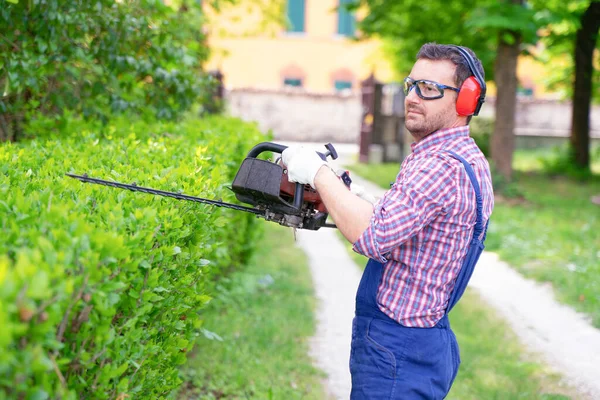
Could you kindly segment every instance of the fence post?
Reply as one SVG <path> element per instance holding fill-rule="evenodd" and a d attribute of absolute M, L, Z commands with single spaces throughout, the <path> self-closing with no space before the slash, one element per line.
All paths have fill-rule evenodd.
<path fill-rule="evenodd" d="M 369 163 L 369 151 L 372 140 L 373 127 L 375 110 L 375 91 L 377 82 L 373 73 L 371 73 L 368 78 L 361 82 L 362 104 L 361 126 L 359 144 L 359 162 L 364 163 Z"/>
<path fill-rule="evenodd" d="M 213 79 L 212 86 L 212 92 L 210 97 L 209 104 L 205 104 L 205 111 L 209 114 L 215 114 L 221 112 L 223 108 L 224 102 L 224 89 L 223 78 L 224 76 L 220 70 L 216 69 L 208 72 L 208 75 Z"/>

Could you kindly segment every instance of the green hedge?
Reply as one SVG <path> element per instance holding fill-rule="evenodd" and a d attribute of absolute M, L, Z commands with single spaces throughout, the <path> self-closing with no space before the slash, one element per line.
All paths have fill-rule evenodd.
<path fill-rule="evenodd" d="M 170 123 L 155 124 L 133 123 L 121 120 L 101 131 L 78 121 L 61 127 L 72 135 L 59 134 L 60 139 L 0 145 L 0 344 L 0 398 L 26 399 L 125 398 L 158 398 L 168 395 L 180 382 L 178 371 L 201 328 L 198 310 L 209 301 L 211 279 L 224 268 L 242 261 L 252 248 L 254 215 L 80 182 L 63 175 L 68 172 L 78 173 L 205 197 L 231 200 L 235 197 L 224 185 L 230 183 L 247 151 L 256 143 L 265 139 L 255 127 L 236 120 L 215 117 L 203 120 L 189 119 L 178 125 Z"/>

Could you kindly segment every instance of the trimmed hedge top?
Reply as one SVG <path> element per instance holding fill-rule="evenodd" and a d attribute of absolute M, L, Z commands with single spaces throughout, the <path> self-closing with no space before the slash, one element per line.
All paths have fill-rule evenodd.
<path fill-rule="evenodd" d="M 69 172 L 205 197 L 232 201 L 233 196 L 224 186 L 231 181 L 248 150 L 264 138 L 256 128 L 238 120 L 211 118 L 186 120 L 181 124 L 160 124 L 130 123 L 124 120 L 100 133 L 90 132 L 84 123 L 78 122 L 65 129 L 77 129 L 77 135 L 61 139 L 0 145 L 0 326 L 0 397 L 38 399 L 115 398 L 126 394 L 136 398 L 154 398 L 166 396 L 179 384 L 178 365 L 184 362 L 201 325 L 198 311 L 210 298 L 207 288 L 214 274 L 242 259 L 252 248 L 253 215 L 82 182 L 63 176 Z"/>

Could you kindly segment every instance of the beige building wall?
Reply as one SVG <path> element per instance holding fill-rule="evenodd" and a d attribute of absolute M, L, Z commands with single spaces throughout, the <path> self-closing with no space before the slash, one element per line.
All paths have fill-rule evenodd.
<path fill-rule="evenodd" d="M 381 81 L 391 81 L 393 76 L 392 70 L 380 50 L 380 44 L 377 40 L 356 41 L 337 34 L 338 15 L 336 9 L 338 0 L 306 0 L 305 25 L 305 33 L 287 33 L 282 24 L 273 21 L 265 27 L 264 14 L 255 7 L 230 7 L 216 14 L 207 9 L 209 45 L 213 52 L 208 64 L 207 69 L 220 69 L 224 75 L 226 88 L 238 88 L 247 87 L 267 89 L 282 89 L 284 78 L 303 77 L 303 89 L 312 92 L 334 92 L 334 79 L 352 81 L 354 91 L 360 89 L 360 81 L 366 79 L 372 71 Z M 279 3 L 281 13 L 285 16 L 285 3 Z M 277 5 L 269 6 L 276 10 Z"/>
<path fill-rule="evenodd" d="M 398 79 L 383 53 L 381 42 L 375 39 L 356 41 L 337 34 L 338 20 L 337 6 L 339 0 L 305 0 L 305 33 L 287 33 L 284 25 L 286 0 L 248 0 L 236 6 L 224 4 L 220 12 L 216 13 L 209 7 L 204 7 L 207 18 L 208 40 L 212 53 L 207 69 L 219 69 L 224 73 L 226 87 L 230 89 L 241 88 L 282 89 L 284 77 L 302 76 L 304 89 L 309 92 L 333 93 L 333 82 L 336 78 L 353 81 L 354 92 L 359 90 L 361 82 L 373 71 L 379 81 L 390 82 Z M 523 88 L 533 89 L 534 98 L 554 99 L 561 98 L 560 93 L 549 92 L 545 86 L 551 66 L 534 60 L 531 56 L 520 56 L 517 68 L 517 75 Z M 494 97 L 497 91 L 491 80 L 488 84 L 488 96 Z M 561 65 L 564 60 L 554 60 L 551 64 Z M 531 48 L 534 54 L 542 48 Z M 361 10 L 358 15 L 364 14 L 367 10 Z"/>

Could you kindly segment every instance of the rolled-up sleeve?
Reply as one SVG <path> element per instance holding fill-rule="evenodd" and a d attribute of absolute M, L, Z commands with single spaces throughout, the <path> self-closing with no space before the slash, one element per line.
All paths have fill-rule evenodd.
<path fill-rule="evenodd" d="M 386 257 L 392 250 L 413 237 L 441 213 L 445 212 L 455 199 L 457 187 L 455 166 L 447 159 L 439 156 L 433 156 L 426 159 L 415 161 L 406 174 L 400 174 L 392 187 L 374 207 L 374 212 L 368 227 L 353 245 L 353 250 L 370 258 L 383 263 L 389 261 Z"/>

